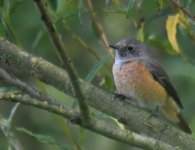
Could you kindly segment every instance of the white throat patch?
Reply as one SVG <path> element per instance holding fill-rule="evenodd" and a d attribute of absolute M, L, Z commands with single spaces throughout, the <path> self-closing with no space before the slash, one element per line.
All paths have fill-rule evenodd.
<path fill-rule="evenodd" d="M 147 57 L 143 57 L 139 56 L 141 57 L 137 57 L 125 59 L 115 59 L 115 60 L 114 64 L 118 66 L 119 67 L 121 67 L 126 63 L 130 61 L 138 60 L 142 60 L 147 59 Z"/>

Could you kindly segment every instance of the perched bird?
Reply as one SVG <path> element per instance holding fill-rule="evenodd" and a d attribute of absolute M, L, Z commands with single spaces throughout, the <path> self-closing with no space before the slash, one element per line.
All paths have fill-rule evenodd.
<path fill-rule="evenodd" d="M 116 45 L 110 45 L 115 51 L 115 61 L 113 65 L 113 73 L 115 85 L 117 90 L 118 94 L 123 95 L 128 98 L 133 99 L 133 103 L 139 106 L 150 110 L 154 110 L 159 108 L 166 117 L 170 120 L 178 124 L 181 129 L 185 132 L 191 134 L 192 132 L 188 124 L 182 115 L 181 110 L 183 107 L 181 102 L 178 96 L 176 91 L 172 85 L 166 73 L 160 63 L 150 55 L 148 48 L 145 44 L 137 40 L 132 37 L 127 37 L 118 42 Z"/>

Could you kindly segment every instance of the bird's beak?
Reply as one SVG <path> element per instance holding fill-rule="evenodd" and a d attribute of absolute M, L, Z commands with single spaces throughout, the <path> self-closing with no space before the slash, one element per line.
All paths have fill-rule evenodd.
<path fill-rule="evenodd" d="M 108 45 L 115 50 L 117 50 L 117 47 L 113 45 Z"/>

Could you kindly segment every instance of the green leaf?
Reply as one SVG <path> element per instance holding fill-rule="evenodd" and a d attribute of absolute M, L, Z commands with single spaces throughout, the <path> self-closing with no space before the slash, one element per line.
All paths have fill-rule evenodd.
<path fill-rule="evenodd" d="M 84 11 L 84 7 L 83 0 L 79 0 L 78 5 L 78 10 L 79 8 L 78 14 L 80 22 L 81 24 L 83 22 L 82 19 L 83 21 L 82 16 L 82 12 Z"/>
<path fill-rule="evenodd" d="M 164 0 L 158 0 L 158 11 L 160 12 L 162 9 L 164 5 Z"/>
<path fill-rule="evenodd" d="M 145 39 L 144 26 L 144 21 L 140 21 L 140 27 L 138 31 L 136 36 L 138 40 L 142 41 L 142 43 Z"/>
<path fill-rule="evenodd" d="M 20 104 L 21 103 L 16 103 L 12 109 L 10 114 L 8 118 L 8 120 L 10 123 L 11 124 L 13 118 Z"/>
<path fill-rule="evenodd" d="M 128 4 L 128 5 L 126 13 L 126 17 L 129 18 L 129 15 L 130 17 L 133 10 L 135 4 L 135 0 L 130 0 Z"/>
<path fill-rule="evenodd" d="M 31 53 L 34 53 L 35 48 L 37 47 L 40 41 L 44 35 L 46 33 L 42 30 L 40 30 L 37 34 L 33 42 L 32 41 Z"/>
<path fill-rule="evenodd" d="M 10 14 L 14 13 L 14 9 L 18 7 L 18 5 L 22 4 L 23 3 L 27 1 L 24 0 L 14 0 L 16 1 L 12 1 L 9 11 Z"/>
<path fill-rule="evenodd" d="M 84 144 L 84 142 L 86 135 L 86 129 L 85 129 L 81 127 L 79 128 L 78 137 L 80 141 L 80 143 Z"/>
<path fill-rule="evenodd" d="M 195 0 L 187 0 L 189 1 L 184 1 L 186 4 L 186 9 L 187 9 L 191 6 L 194 1 Z M 185 5 L 185 4 L 184 3 L 184 5 Z"/>
<path fill-rule="evenodd" d="M 57 145 L 56 141 L 53 137 L 46 135 L 36 134 L 25 128 L 18 128 L 20 127 L 14 129 L 18 130 L 17 131 L 21 132 L 33 137 L 38 141 L 42 143 L 50 144 L 55 145 Z"/>
<path fill-rule="evenodd" d="M 98 29 L 97 28 L 96 24 L 92 19 L 91 24 L 92 28 L 94 35 L 95 33 L 96 38 L 100 40 L 100 34 Z"/>
<path fill-rule="evenodd" d="M 18 130 L 17 131 L 21 132 L 33 137 L 38 141 L 45 144 L 49 144 L 53 146 L 55 146 L 61 149 L 62 150 L 71 150 L 71 147 L 68 145 L 56 143 L 58 142 L 52 137 L 47 135 L 37 134 L 36 134 L 25 128 L 18 128 L 20 127 L 14 129 Z"/>
<path fill-rule="evenodd" d="M 126 15 L 126 11 L 125 10 L 121 8 L 111 9 L 105 8 L 107 9 L 102 9 L 102 13 L 103 12 L 107 14 L 121 14 Z"/>
<path fill-rule="evenodd" d="M 0 115 L 0 126 L 8 127 L 9 125 L 9 123 L 7 119 L 3 118 L 4 117 Z"/>
<path fill-rule="evenodd" d="M 9 14 L 10 8 L 10 0 L 5 0 L 4 3 L 4 14 Z"/>
<path fill-rule="evenodd" d="M 171 55 L 176 55 L 177 53 L 173 49 L 170 43 L 167 39 L 159 37 L 157 37 L 153 35 L 149 36 L 148 38 L 146 38 L 145 42 L 155 46 L 159 48 L 164 50 Z"/>
<path fill-rule="evenodd" d="M 4 19 L 3 16 L 0 16 L 0 25 L 2 29 L 0 30 L 2 30 L 2 34 L 7 37 L 11 39 L 12 39 L 12 37 L 11 32 L 10 32 Z"/>
<path fill-rule="evenodd" d="M 12 121 L 13 118 L 19 105 L 20 105 L 20 103 L 16 103 L 12 109 L 11 108 L 11 112 L 8 118 L 9 119 L 2 118 L 4 117 L 0 115 L 0 126 L 4 126 L 3 127 L 7 129 L 5 130 L 4 131 L 4 132 L 7 136 L 8 134 L 9 133 Z M 6 134 L 5 132 L 6 130 Z"/>
<path fill-rule="evenodd" d="M 56 0 L 48 0 L 50 5 L 52 9 L 52 10 L 56 11 L 57 9 L 58 1 Z"/>
<path fill-rule="evenodd" d="M 145 20 L 145 26 L 148 25 L 150 25 L 152 21 L 157 20 L 155 19 L 160 19 L 160 17 L 164 17 L 171 13 L 171 9 L 169 8 L 165 8 L 163 9 L 162 9 L 160 13 L 155 13 L 155 14 L 148 17 L 149 18 L 144 18 Z"/>
<path fill-rule="evenodd" d="M 120 6 L 120 0 L 112 0 L 112 1 L 116 6 Z"/>
<path fill-rule="evenodd" d="M 190 21 L 188 20 L 187 19 L 184 15 L 184 14 L 181 13 L 179 20 L 179 27 L 178 25 L 179 29 L 184 36 L 189 38 L 195 42 L 195 33 L 190 24 Z"/>
<path fill-rule="evenodd" d="M 3 11 L 1 11 L 1 22 L 3 26 L 5 31 L 6 31 L 6 33 L 10 39 L 12 39 L 18 46 L 22 46 L 21 45 L 18 39 L 17 38 L 15 31 L 13 28 L 10 18 L 9 14 L 10 12 L 9 13 L 10 7 L 10 5 L 8 1 L 6 1 Z"/>
<path fill-rule="evenodd" d="M 66 15 L 76 13 L 78 14 L 79 13 L 78 2 L 77 0 L 59 0 L 58 3 L 57 10 L 57 14 L 59 15 L 63 15 L 66 11 Z"/>
<path fill-rule="evenodd" d="M 72 132 L 70 128 L 65 121 L 64 118 L 58 116 L 58 119 L 61 126 L 66 136 L 70 142 L 73 148 L 73 149 L 80 150 L 81 150 L 81 149 L 80 145 L 79 145 L 74 137 Z"/>
<path fill-rule="evenodd" d="M 1 22 L 1 17 L 0 19 L 0 36 L 3 37 L 5 36 L 5 33 L 3 25 Z"/>
<path fill-rule="evenodd" d="M 91 82 L 89 81 L 93 81 L 92 80 L 95 76 L 97 73 L 105 63 L 108 58 L 108 56 L 105 57 L 95 65 L 87 75 L 85 79 L 85 80 Z"/>
<path fill-rule="evenodd" d="M 81 149 L 78 144 L 74 138 L 70 129 L 66 123 L 65 123 L 63 118 L 58 116 L 56 116 L 60 123 L 67 137 L 70 141 L 71 142 L 71 146 L 78 150 Z M 45 84 L 37 80 L 36 79 L 36 83 L 40 90 L 44 93 L 48 93 L 46 88 Z M 55 144 L 61 147 L 59 148 L 66 149 L 71 149 L 70 145 L 69 147 L 64 147 L 64 145 L 61 145 Z"/>
<path fill-rule="evenodd" d="M 102 120 L 113 125 L 113 127 L 120 127 L 118 128 L 124 129 L 124 125 L 120 123 L 117 119 L 110 116 L 106 114 L 101 112 L 97 112 L 96 114 L 96 118 L 99 118 L 97 119 Z"/>

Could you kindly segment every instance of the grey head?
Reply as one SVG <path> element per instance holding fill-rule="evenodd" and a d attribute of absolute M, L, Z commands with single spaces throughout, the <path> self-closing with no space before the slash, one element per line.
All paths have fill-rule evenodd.
<path fill-rule="evenodd" d="M 111 48 L 115 49 L 115 64 L 121 65 L 126 63 L 130 61 L 136 60 L 145 59 L 149 58 L 149 54 L 147 46 L 143 43 L 130 36 L 121 40 L 115 45 L 110 45 Z"/>

